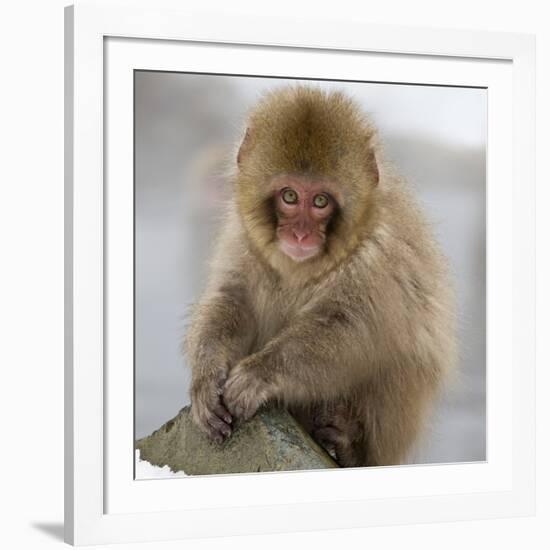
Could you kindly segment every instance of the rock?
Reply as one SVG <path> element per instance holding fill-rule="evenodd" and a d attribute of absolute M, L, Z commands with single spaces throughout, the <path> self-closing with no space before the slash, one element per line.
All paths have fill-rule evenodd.
<path fill-rule="evenodd" d="M 189 407 L 185 407 L 176 416 L 150 435 L 137 441 L 136 448 L 140 450 L 141 459 L 160 467 L 168 465 L 173 472 L 182 471 L 190 475 L 241 473 L 320 469 L 338 467 L 331 457 L 321 448 L 285 409 L 263 409 L 247 422 L 236 424 L 234 432 L 230 438 L 221 444 L 211 442 L 192 422 Z"/>

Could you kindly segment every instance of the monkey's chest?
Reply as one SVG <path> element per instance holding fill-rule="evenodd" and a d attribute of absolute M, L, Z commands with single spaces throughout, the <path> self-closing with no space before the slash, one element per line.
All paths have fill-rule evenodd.
<path fill-rule="evenodd" d="M 256 336 L 253 351 L 257 351 L 265 346 L 270 340 L 276 336 L 287 326 L 291 325 L 294 318 L 296 318 L 304 304 L 302 300 L 298 300 L 294 299 L 283 292 L 274 290 L 270 291 L 266 290 L 258 293 L 253 297 L 253 303 L 255 312 L 256 326 Z"/>

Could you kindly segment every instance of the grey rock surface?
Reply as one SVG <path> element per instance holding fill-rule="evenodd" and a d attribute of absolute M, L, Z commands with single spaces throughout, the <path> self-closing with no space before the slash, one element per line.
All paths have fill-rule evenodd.
<path fill-rule="evenodd" d="M 150 435 L 136 441 L 136 448 L 140 450 L 141 459 L 160 467 L 168 465 L 173 472 L 182 471 L 189 475 L 219 474 L 303 470 L 334 468 L 338 467 L 331 457 L 318 445 L 285 409 L 262 409 L 248 422 L 236 424 L 232 436 L 222 444 L 211 442 L 195 425 L 192 421 L 189 407 L 184 407 L 176 416 Z"/>

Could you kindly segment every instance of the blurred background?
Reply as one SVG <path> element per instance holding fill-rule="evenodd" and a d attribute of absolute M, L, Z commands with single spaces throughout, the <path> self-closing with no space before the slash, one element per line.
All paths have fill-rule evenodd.
<path fill-rule="evenodd" d="M 207 265 L 219 222 L 222 205 L 230 190 L 222 174 L 232 157 L 246 113 L 264 91 L 300 81 L 295 80 L 137 71 L 135 79 L 135 438 L 145 437 L 175 415 L 189 400 L 190 373 L 179 350 L 189 306 L 198 299 L 206 279 Z M 450 262 L 457 291 L 459 309 L 461 369 L 460 378 L 442 396 L 426 434 L 413 453 L 412 463 L 474 461 L 485 460 L 486 447 L 485 324 L 485 167 L 487 104 L 486 90 L 478 89 L 407 85 L 314 81 L 306 84 L 345 91 L 357 100 L 377 124 L 386 155 L 413 187 Z"/>

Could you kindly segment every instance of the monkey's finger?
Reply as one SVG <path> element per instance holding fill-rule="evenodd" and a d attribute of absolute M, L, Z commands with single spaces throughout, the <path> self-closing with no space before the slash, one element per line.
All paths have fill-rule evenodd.
<path fill-rule="evenodd" d="M 214 415 L 213 415 L 208 418 L 208 424 L 215 430 L 221 434 L 223 438 L 231 436 L 231 427 L 221 419 Z"/>
<path fill-rule="evenodd" d="M 220 444 L 224 442 L 224 437 L 222 433 L 208 423 L 207 419 L 204 418 L 197 424 L 199 428 L 210 440 Z"/>
<path fill-rule="evenodd" d="M 233 404 L 232 412 L 236 417 L 241 419 L 247 421 L 254 416 L 258 408 L 255 402 L 246 399 L 241 398 L 237 402 Z"/>
<path fill-rule="evenodd" d="M 243 411 L 242 413 L 242 417 L 246 420 L 248 420 L 253 417 L 256 413 L 258 409 L 258 405 L 254 402 L 252 403 L 248 403 L 246 407 Z"/>
<path fill-rule="evenodd" d="M 237 400 L 233 400 L 228 398 L 229 399 L 224 399 L 225 405 L 231 416 L 237 418 L 242 418 L 243 408 L 238 404 Z"/>
<path fill-rule="evenodd" d="M 210 440 L 220 445 L 225 441 L 225 437 L 224 436 L 221 432 L 214 428 L 209 425 L 207 427 L 207 434 Z"/>
<path fill-rule="evenodd" d="M 237 405 L 234 408 L 234 413 L 238 418 L 242 418 L 244 420 L 248 420 L 246 413 L 246 409 L 243 406 Z"/>
<path fill-rule="evenodd" d="M 214 412 L 217 416 L 228 424 L 232 424 L 232 417 L 228 410 L 226 408 L 222 403 L 220 403 L 214 408 Z"/>
<path fill-rule="evenodd" d="M 238 394 L 234 389 L 231 380 L 225 385 L 224 392 L 222 398 L 224 407 L 228 412 L 232 416 L 236 416 L 234 408 L 236 397 Z"/>
<path fill-rule="evenodd" d="M 231 395 L 224 395 L 224 403 L 232 417 L 243 418 L 244 413 L 245 409 L 241 402 L 240 398 L 232 398 Z"/>

